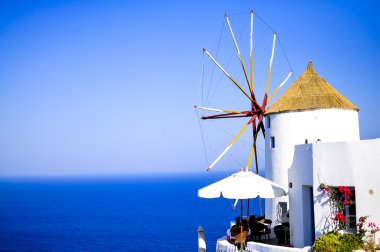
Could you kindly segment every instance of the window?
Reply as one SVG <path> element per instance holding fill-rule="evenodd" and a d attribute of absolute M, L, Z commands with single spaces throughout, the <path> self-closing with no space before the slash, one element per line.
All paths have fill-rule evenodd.
<path fill-rule="evenodd" d="M 350 191 L 351 189 L 352 194 L 351 198 L 353 203 L 350 205 L 346 205 L 344 208 L 344 213 L 345 217 L 349 220 L 348 227 L 348 228 L 352 230 L 356 230 L 356 213 L 355 194 L 355 188 L 353 187 L 349 187 Z"/>
<path fill-rule="evenodd" d="M 271 149 L 275 148 L 275 137 L 271 137 L 270 140 L 270 148 L 273 148 Z"/>
<path fill-rule="evenodd" d="M 279 203 L 279 207 L 281 212 L 279 213 L 281 213 L 281 217 L 282 219 L 287 217 L 287 218 L 290 216 L 285 216 L 287 213 L 287 202 L 279 202 L 278 205 Z"/>
<path fill-rule="evenodd" d="M 271 127 L 271 123 L 270 118 L 268 115 L 266 118 L 266 122 L 267 128 L 270 128 Z"/>
<path fill-rule="evenodd" d="M 344 217 L 348 220 L 348 229 L 352 231 L 356 231 L 356 206 L 355 199 L 356 201 L 355 192 L 355 188 L 353 187 L 348 187 L 350 190 L 352 194 L 349 198 L 349 201 L 353 203 L 346 205 L 344 205 L 343 212 Z M 345 200 L 344 193 L 339 191 L 338 187 L 333 187 L 336 191 L 336 196 L 335 196 L 340 202 L 341 205 Z"/>

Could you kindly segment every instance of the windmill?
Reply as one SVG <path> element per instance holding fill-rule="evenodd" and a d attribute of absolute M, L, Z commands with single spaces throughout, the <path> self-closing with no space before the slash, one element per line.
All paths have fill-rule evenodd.
<path fill-rule="evenodd" d="M 232 76 L 227 72 L 223 66 L 207 49 L 203 49 L 204 55 L 206 55 L 231 83 L 243 96 L 248 105 L 246 110 L 242 110 L 222 109 L 203 106 L 193 106 L 198 110 L 205 110 L 214 112 L 218 112 L 215 114 L 201 117 L 202 120 L 221 119 L 226 119 L 247 118 L 242 128 L 234 136 L 227 146 L 208 167 L 206 171 L 209 171 L 226 155 L 236 142 L 249 127 L 252 131 L 252 144 L 249 151 L 248 160 L 245 169 L 247 171 L 251 171 L 251 165 L 254 156 L 256 174 L 259 173 L 257 149 L 257 141 L 260 131 L 265 139 L 264 117 L 267 105 L 291 76 L 293 72 L 289 64 L 290 71 L 274 91 L 269 96 L 268 93 L 271 82 L 276 42 L 279 41 L 276 33 L 270 28 L 273 32 L 273 38 L 271 46 L 271 51 L 265 84 L 265 91 L 261 103 L 258 99 L 254 89 L 254 71 L 253 36 L 253 21 L 256 14 L 251 10 L 250 15 L 249 51 L 249 65 L 248 70 L 245 64 L 228 15 L 225 15 L 225 20 L 228 26 L 228 29 L 234 45 L 241 69 L 244 76 L 245 88 Z M 261 209 L 261 201 L 260 203 L 260 211 Z"/>

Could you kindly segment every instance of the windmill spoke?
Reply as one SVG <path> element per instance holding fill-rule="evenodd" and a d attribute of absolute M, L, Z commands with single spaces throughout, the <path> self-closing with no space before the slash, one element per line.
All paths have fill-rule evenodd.
<path fill-rule="evenodd" d="M 282 82 L 270 96 L 268 99 L 267 103 L 271 102 L 270 101 L 277 93 L 287 81 L 291 76 L 293 73 L 294 72 L 290 72 L 283 82 Z"/>
<path fill-rule="evenodd" d="M 274 34 L 273 43 L 272 47 L 272 51 L 271 55 L 269 68 L 268 75 L 266 83 L 265 95 L 266 93 L 267 95 L 268 91 L 271 77 L 273 61 L 275 45 L 276 41 L 276 36 L 277 36 L 275 32 Z"/>
<path fill-rule="evenodd" d="M 208 116 L 201 117 L 202 120 L 210 119 L 214 119 L 231 118 L 241 118 L 248 117 L 252 116 L 248 114 L 244 115 L 245 114 L 240 115 L 228 113 L 229 114 L 220 114 L 216 115 Z"/>
<path fill-rule="evenodd" d="M 246 124 L 244 126 L 235 137 L 231 142 L 225 149 L 212 164 L 208 167 L 207 171 L 210 171 L 215 165 L 228 151 L 232 146 L 240 137 L 250 124 L 251 120 Z"/>
<path fill-rule="evenodd" d="M 227 110 L 221 109 L 209 108 L 195 105 L 194 107 L 198 109 L 211 111 L 220 112 L 235 114 L 243 114 L 245 113 L 240 111 L 234 110 Z"/>
<path fill-rule="evenodd" d="M 246 79 L 249 89 L 250 90 L 252 90 L 250 83 L 248 79 L 247 71 L 246 70 L 241 54 L 236 40 L 234 34 L 228 17 L 226 13 L 225 15 L 225 18 L 229 27 L 230 32 L 237 52 L 238 56 L 240 62 Z"/>
<path fill-rule="evenodd" d="M 210 58 L 218 67 L 236 86 L 252 101 L 253 101 L 250 95 L 236 82 L 237 81 L 233 79 L 223 68 L 212 56 L 206 49 L 203 49 L 204 51 Z"/>
<path fill-rule="evenodd" d="M 250 171 L 252 169 L 250 168 L 251 164 L 253 155 L 256 150 L 254 145 L 253 144 L 250 152 L 248 161 L 246 169 L 246 171 Z"/>
<path fill-rule="evenodd" d="M 242 111 L 238 113 L 240 114 L 234 113 L 229 113 L 219 114 L 207 116 L 203 116 L 200 118 L 204 120 L 207 119 L 211 119 L 230 118 L 235 118 L 250 117 L 254 116 L 257 117 L 257 116 L 262 114 L 263 113 L 261 109 L 256 109 L 258 110 Z M 252 117 L 249 122 L 250 124 L 252 121 Z"/>
<path fill-rule="evenodd" d="M 253 142 L 252 147 L 250 151 L 250 152 L 247 164 L 246 171 L 251 170 L 250 166 L 251 166 L 252 159 L 253 155 L 256 151 L 256 147 L 254 143 L 256 142 Z M 253 136 L 254 138 L 257 132 L 256 125 L 256 117 L 252 122 Z"/>

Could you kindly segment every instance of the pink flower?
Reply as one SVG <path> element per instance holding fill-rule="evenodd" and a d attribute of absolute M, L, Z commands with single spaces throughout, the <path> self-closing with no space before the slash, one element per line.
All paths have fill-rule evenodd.
<path fill-rule="evenodd" d="M 368 225 L 368 227 L 376 227 L 376 224 L 372 222 L 371 221 Z"/>

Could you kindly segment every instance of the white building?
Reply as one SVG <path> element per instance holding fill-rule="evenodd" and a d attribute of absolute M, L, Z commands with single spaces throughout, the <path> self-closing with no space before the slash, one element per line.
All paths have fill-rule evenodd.
<path fill-rule="evenodd" d="M 311 61 L 307 69 L 288 89 L 280 98 L 269 107 L 266 113 L 266 139 L 265 148 L 266 158 L 265 177 L 289 189 L 289 196 L 266 201 L 266 218 L 272 219 L 275 225 L 281 222 L 282 215 L 289 209 L 290 215 L 290 232 L 292 245 L 296 247 L 302 247 L 313 244 L 314 239 L 330 230 L 329 219 L 329 207 L 319 187 L 321 183 L 336 186 L 342 185 L 351 187 L 355 192 L 356 207 L 349 217 L 357 219 L 361 216 L 368 215 L 370 220 L 380 225 L 380 189 L 377 181 L 380 176 L 380 139 L 360 141 L 359 131 L 358 108 L 343 96 L 314 71 Z"/>
<path fill-rule="evenodd" d="M 380 186 L 379 182 L 380 174 L 380 137 L 379 139 L 345 142 L 323 143 L 318 143 L 299 145 L 295 146 L 293 162 L 289 171 L 289 185 L 290 226 L 291 244 L 296 247 L 301 247 L 312 245 L 313 241 L 320 236 L 330 231 L 332 227 L 331 222 L 330 207 L 328 203 L 328 197 L 324 194 L 320 188 L 321 183 L 328 185 L 337 187 L 343 185 L 351 188 L 355 196 L 355 204 L 353 209 L 345 215 L 357 220 L 362 216 L 369 216 L 368 220 L 380 225 Z M 379 236 L 376 243 L 380 243 Z"/>
<path fill-rule="evenodd" d="M 266 178 L 286 187 L 288 186 L 288 171 L 292 165 L 295 145 L 307 143 L 323 142 L 352 141 L 360 139 L 359 133 L 358 108 L 350 102 L 315 72 L 310 61 L 305 72 L 286 90 L 284 94 L 271 105 L 266 112 L 266 117 L 265 164 L 265 174 Z M 281 218 L 281 216 L 288 207 L 288 196 L 270 201 L 266 201 L 266 217 L 272 219 L 275 225 Z"/>

